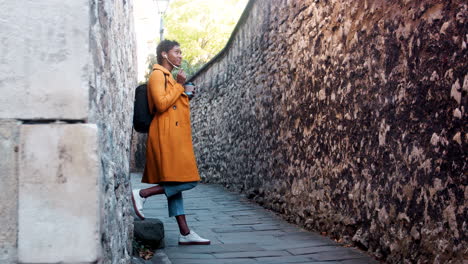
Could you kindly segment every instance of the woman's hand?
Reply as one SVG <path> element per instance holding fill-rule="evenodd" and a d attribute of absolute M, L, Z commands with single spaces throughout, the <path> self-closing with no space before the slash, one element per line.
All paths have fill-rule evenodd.
<path fill-rule="evenodd" d="M 186 75 L 183 69 L 179 70 L 179 71 L 176 78 L 178 83 L 182 84 L 183 85 L 186 81 Z"/>

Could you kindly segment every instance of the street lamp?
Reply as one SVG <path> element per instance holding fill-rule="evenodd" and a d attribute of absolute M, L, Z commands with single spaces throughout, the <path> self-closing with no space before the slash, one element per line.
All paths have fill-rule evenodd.
<path fill-rule="evenodd" d="M 170 0 L 154 0 L 156 3 L 157 8 L 160 19 L 160 40 L 161 42 L 164 38 L 164 31 L 163 20 L 163 16 L 167 10 Z"/>

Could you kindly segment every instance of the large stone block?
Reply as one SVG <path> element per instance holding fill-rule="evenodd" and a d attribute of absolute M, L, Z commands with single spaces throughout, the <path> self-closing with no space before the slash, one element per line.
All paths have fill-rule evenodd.
<path fill-rule="evenodd" d="M 2 44 L 0 46 L 0 95 L 0 118 L 41 119 L 85 119 L 88 112 L 88 95 L 89 31 L 90 27 L 89 8 L 89 1 L 85 0 L 68 1 L 54 0 L 47 1 L 1 1 L 0 8 Z"/>
<path fill-rule="evenodd" d="M 164 239 L 165 235 L 164 230 L 164 225 L 162 221 L 158 219 L 154 218 L 145 218 L 145 220 L 139 220 L 136 216 L 134 223 L 134 239 L 139 243 L 148 247 L 155 249 L 164 248 L 165 244 L 164 243 Z M 136 252 L 134 248 L 134 253 Z"/>
<path fill-rule="evenodd" d="M 18 257 L 20 262 L 31 263 L 84 263 L 97 261 L 100 255 L 99 204 L 99 196 L 98 177 L 100 173 L 98 153 L 97 129 L 96 125 L 86 124 L 48 124 L 44 125 L 25 125 L 21 127 L 20 134 L 19 184 L 18 237 Z"/>
<path fill-rule="evenodd" d="M 17 223 L 18 175 L 17 171 L 18 149 L 19 122 L 10 120 L 0 120 L 0 151 L 1 155 L 0 162 L 0 222 L 2 223 L 0 226 L 0 263 L 16 263 L 17 247 Z"/>

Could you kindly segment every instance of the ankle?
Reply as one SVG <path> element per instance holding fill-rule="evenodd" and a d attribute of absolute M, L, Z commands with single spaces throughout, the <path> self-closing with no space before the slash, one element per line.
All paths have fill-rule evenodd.
<path fill-rule="evenodd" d="M 181 231 L 180 233 L 181 235 L 186 236 L 189 234 L 190 234 L 190 230 L 185 232 Z"/>

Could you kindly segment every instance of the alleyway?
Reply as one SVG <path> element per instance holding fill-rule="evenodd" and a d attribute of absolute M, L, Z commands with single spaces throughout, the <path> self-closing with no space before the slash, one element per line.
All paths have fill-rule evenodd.
<path fill-rule="evenodd" d="M 272 264 L 299 263 L 356 264 L 379 263 L 355 249 L 341 247 L 331 240 L 314 233 L 306 231 L 296 226 L 286 222 L 272 212 L 268 211 L 237 194 L 229 192 L 221 186 L 201 184 L 194 189 L 184 193 L 184 197 L 188 223 L 198 234 L 211 240 L 211 246 L 178 246 L 178 228 L 174 218 L 168 218 L 166 197 L 162 195 L 149 198 L 145 205 L 144 213 L 146 217 L 159 219 L 164 222 L 166 248 L 162 250 L 152 259 L 152 263 L 177 264 L 212 264 L 237 263 L 241 264 L 258 263 Z M 132 182 L 133 188 L 145 188 L 146 184 L 140 183 L 141 174 L 132 174 Z"/>

